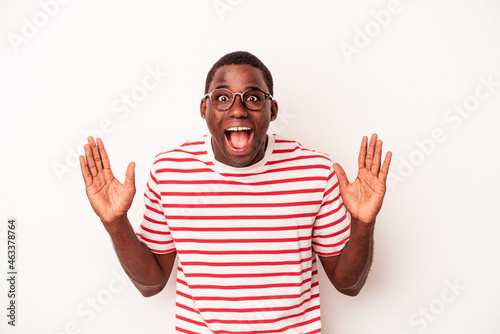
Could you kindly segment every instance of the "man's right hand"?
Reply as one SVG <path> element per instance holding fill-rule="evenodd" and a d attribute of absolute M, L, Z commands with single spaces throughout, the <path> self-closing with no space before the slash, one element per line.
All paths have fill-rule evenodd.
<path fill-rule="evenodd" d="M 147 297 L 157 294 L 165 287 L 175 262 L 176 252 L 164 254 L 153 254 L 147 246 L 139 241 L 127 217 L 127 212 L 130 208 L 135 194 L 134 169 L 135 165 L 132 161 L 128 166 L 125 177 L 125 181 L 122 185 L 114 176 L 111 170 L 109 159 L 101 139 L 97 138 L 97 145 L 93 138 L 89 137 L 88 142 L 85 146 L 85 156 L 79 156 L 80 164 L 88 198 L 93 209 L 100 218 L 111 237 L 118 258 L 124 270 L 141 293 Z"/>
<path fill-rule="evenodd" d="M 108 232 L 111 232 L 127 213 L 131 206 L 136 189 L 134 180 L 135 176 L 134 169 L 135 165 L 132 161 L 127 167 L 124 184 L 120 183 L 114 176 L 112 172 L 109 159 L 101 139 L 97 138 L 97 146 L 93 137 L 88 137 L 88 144 L 84 145 L 85 156 L 79 156 L 80 165 L 86 188 L 86 192 L 92 207 L 95 212 L 100 218 Z"/>

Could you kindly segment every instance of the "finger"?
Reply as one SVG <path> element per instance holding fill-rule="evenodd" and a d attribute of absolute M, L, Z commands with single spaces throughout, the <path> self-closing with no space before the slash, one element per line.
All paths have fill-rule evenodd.
<path fill-rule="evenodd" d="M 371 170 L 372 161 L 374 157 L 375 152 L 375 148 L 377 140 L 377 135 L 375 134 L 374 133 L 371 137 L 370 141 L 366 154 L 366 160 L 365 167 L 370 170 Z"/>
<path fill-rule="evenodd" d="M 88 139 L 93 155 L 95 163 L 95 165 L 98 171 L 102 170 L 103 169 L 101 156 L 100 155 L 99 150 L 93 137 L 89 137 Z"/>
<path fill-rule="evenodd" d="M 101 159 L 102 159 L 102 164 L 104 169 L 111 169 L 109 158 L 105 149 L 104 144 L 101 138 L 97 138 L 97 143 Z"/>
<path fill-rule="evenodd" d="M 130 162 L 128 166 L 126 172 L 124 185 L 128 187 L 134 187 L 135 189 L 135 164 L 134 162 Z"/>
<path fill-rule="evenodd" d="M 345 172 L 343 168 L 337 163 L 336 162 L 333 166 L 339 183 L 340 191 L 342 193 L 344 189 L 348 186 L 349 183 Z"/>
<path fill-rule="evenodd" d="M 362 139 L 358 160 L 358 168 L 361 169 L 365 167 L 365 160 L 366 156 L 367 144 L 368 139 L 365 135 Z"/>
<path fill-rule="evenodd" d="M 383 182 L 385 184 L 388 174 L 391 161 L 392 157 L 392 152 L 388 151 L 386 155 L 381 169 L 379 175 L 379 180 Z"/>
<path fill-rule="evenodd" d="M 96 176 L 97 174 L 97 168 L 96 168 L 94 159 L 92 151 L 89 144 L 85 144 L 84 147 L 85 155 L 88 167 L 90 172 L 92 176 Z"/>
<path fill-rule="evenodd" d="M 92 179 L 93 179 L 88 167 L 85 161 L 85 159 L 83 155 L 81 155 L 79 156 L 80 166 L 82 174 L 85 184 L 86 187 L 89 187 L 92 183 Z"/>
<path fill-rule="evenodd" d="M 378 176 L 380 168 L 381 161 L 382 149 L 383 144 L 382 140 L 378 140 L 375 147 L 375 152 L 372 163 L 371 170 L 372 174 L 376 176 Z"/>

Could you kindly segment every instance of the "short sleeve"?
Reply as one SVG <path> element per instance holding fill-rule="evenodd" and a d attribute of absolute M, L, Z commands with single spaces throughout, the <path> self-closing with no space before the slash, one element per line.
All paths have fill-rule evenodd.
<path fill-rule="evenodd" d="M 147 245 L 153 253 L 166 254 L 176 250 L 163 210 L 161 198 L 161 194 L 158 181 L 155 175 L 154 165 L 150 172 L 150 173 L 144 195 L 145 210 L 140 227 L 137 233 L 136 233 L 140 241 Z"/>
<path fill-rule="evenodd" d="M 321 206 L 315 221 L 313 229 L 313 237 L 312 241 L 314 252 L 320 256 L 332 256 L 339 255 L 349 239 L 350 231 L 350 216 L 345 208 L 340 194 L 338 181 L 332 164 L 329 174 Z"/>

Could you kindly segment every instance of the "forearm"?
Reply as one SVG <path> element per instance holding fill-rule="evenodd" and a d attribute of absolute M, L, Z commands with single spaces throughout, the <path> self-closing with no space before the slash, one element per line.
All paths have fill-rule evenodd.
<path fill-rule="evenodd" d="M 357 295 L 365 283 L 373 260 L 373 236 L 375 223 L 366 224 L 356 220 L 351 220 L 351 232 L 349 241 L 339 256 L 334 271 L 330 277 L 335 287 L 342 293 L 353 296 Z"/>
<path fill-rule="evenodd" d="M 145 296 L 151 296 L 162 290 L 168 279 L 165 275 L 161 267 L 153 254 L 146 245 L 139 241 L 127 217 L 125 216 L 110 223 L 103 223 L 112 240 L 113 245 L 119 260 L 124 270 L 138 290 Z"/>

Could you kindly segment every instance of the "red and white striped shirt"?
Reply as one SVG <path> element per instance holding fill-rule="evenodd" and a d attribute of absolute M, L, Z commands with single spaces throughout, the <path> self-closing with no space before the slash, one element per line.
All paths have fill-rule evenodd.
<path fill-rule="evenodd" d="M 330 158 L 325 154 L 304 147 L 298 143 L 270 134 L 265 155 L 261 161 L 249 167 L 237 168 L 224 165 L 214 159 L 209 136 L 182 145 L 176 149 L 159 154 L 155 159 L 145 193 L 146 211 L 137 237 L 155 253 L 177 252 L 179 260 L 177 276 L 176 315 L 176 332 L 181 333 L 211 334 L 254 333 L 321 333 L 319 288 L 316 254 L 323 256 L 338 255 L 349 238 L 350 218 L 340 197 L 338 183 Z"/>

